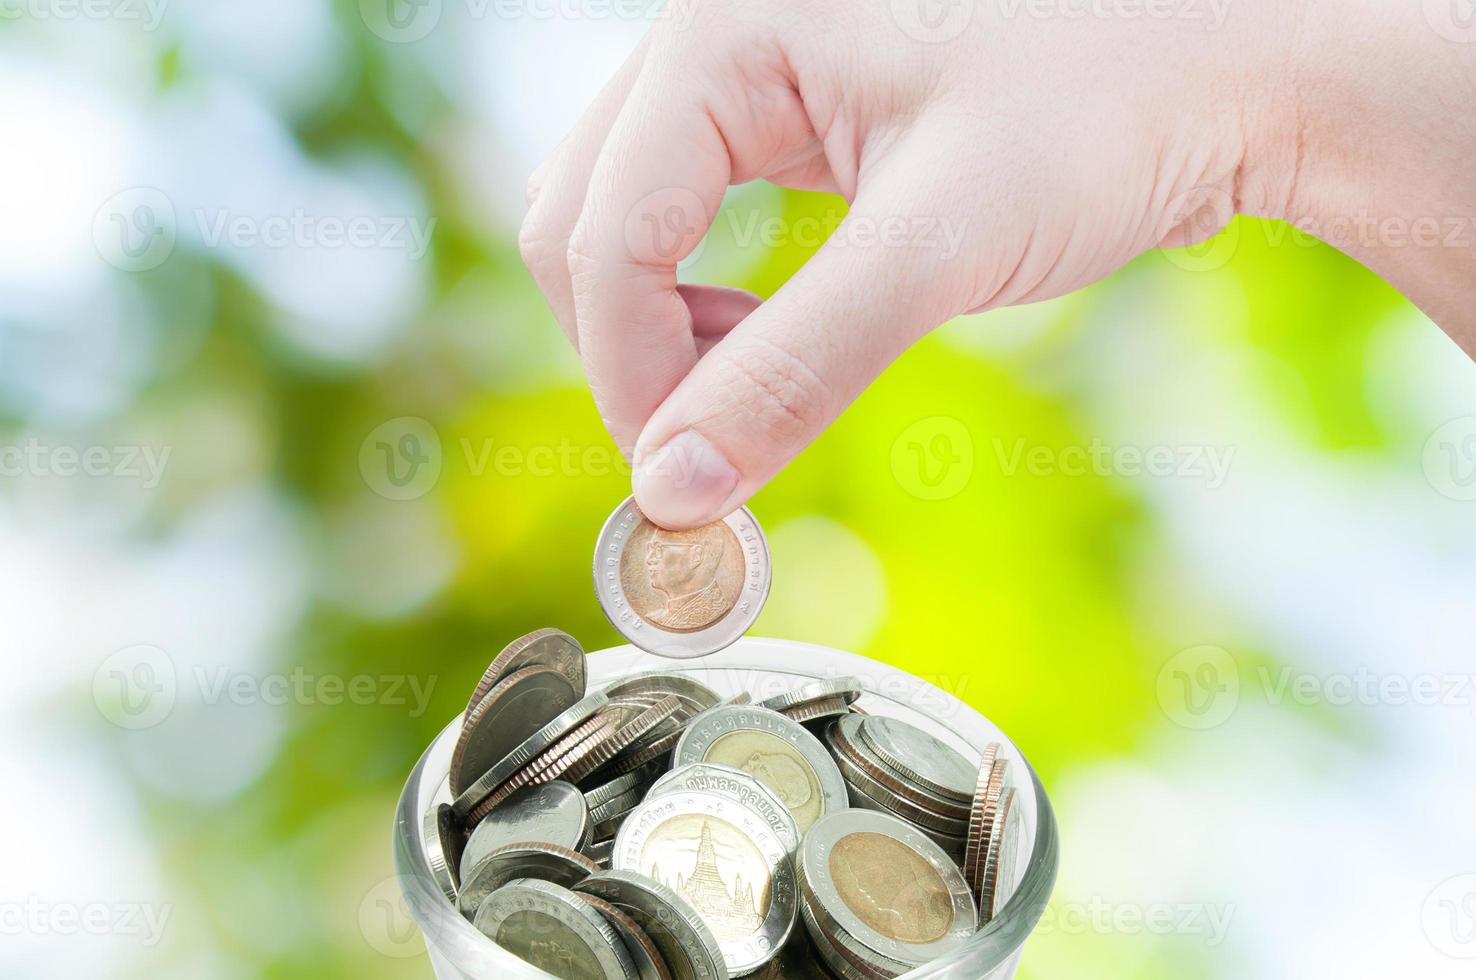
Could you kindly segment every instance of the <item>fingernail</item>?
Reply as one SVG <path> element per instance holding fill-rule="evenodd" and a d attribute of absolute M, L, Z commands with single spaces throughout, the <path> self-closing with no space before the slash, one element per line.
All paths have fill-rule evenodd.
<path fill-rule="evenodd" d="M 662 447 L 639 460 L 634 472 L 633 486 L 638 505 L 644 514 L 653 521 L 664 526 L 679 528 L 697 527 L 726 516 L 720 511 L 739 483 L 739 474 L 722 453 L 697 432 L 686 430 L 675 436 Z"/>

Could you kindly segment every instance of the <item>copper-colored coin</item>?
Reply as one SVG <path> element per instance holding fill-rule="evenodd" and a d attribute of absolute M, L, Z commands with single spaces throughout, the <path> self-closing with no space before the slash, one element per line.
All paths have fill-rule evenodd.
<path fill-rule="evenodd" d="M 832 724 L 826 731 L 835 759 L 847 781 L 857 787 L 864 795 L 912 823 L 955 837 L 962 837 L 967 831 L 967 814 L 911 785 L 904 783 L 868 757 L 846 738 L 836 725 Z"/>
<path fill-rule="evenodd" d="M 1015 802 L 1016 793 L 1013 788 L 1006 787 L 995 810 L 989 833 L 988 845 L 983 858 L 978 892 L 980 925 L 987 924 L 1000 910 L 1006 897 L 1005 890 L 1013 885 L 1020 817 Z"/>
<path fill-rule="evenodd" d="M 813 701 L 782 710 L 781 713 L 793 720 L 802 723 L 807 723 L 836 717 L 846 714 L 850 711 L 850 706 L 844 697 L 836 697 Z"/>
<path fill-rule="evenodd" d="M 744 576 L 743 549 L 730 526 L 720 521 L 692 530 L 672 531 L 645 520 L 633 530 L 619 562 L 621 584 L 632 611 L 642 619 L 670 632 L 686 633 L 704 629 L 726 616 L 735 606 L 741 594 Z"/>
<path fill-rule="evenodd" d="M 989 836 L 1008 777 L 1008 759 L 998 757 L 998 745 L 992 745 L 981 767 L 968 830 L 963 870 L 976 899 L 980 894 L 984 862 L 989 843 Z"/>
<path fill-rule="evenodd" d="M 539 778 L 556 762 L 575 748 L 604 730 L 613 728 L 614 721 L 601 715 L 587 721 L 549 748 L 531 763 L 488 796 L 469 813 L 466 822 L 470 829 L 512 794 L 525 787 L 547 781 Z"/>
<path fill-rule="evenodd" d="M 577 782 L 594 774 L 627 748 L 644 738 L 675 715 L 681 707 L 677 697 L 671 696 L 644 710 L 633 719 L 621 726 L 617 732 L 565 773 L 564 778 L 572 782 Z"/>

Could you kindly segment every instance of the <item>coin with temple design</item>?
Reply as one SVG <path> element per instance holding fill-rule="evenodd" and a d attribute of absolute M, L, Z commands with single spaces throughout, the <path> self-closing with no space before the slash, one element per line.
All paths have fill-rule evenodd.
<path fill-rule="evenodd" d="M 615 628 L 634 645 L 651 653 L 680 658 L 701 656 L 723 649 L 740 637 L 753 624 L 769 592 L 771 573 L 770 555 L 761 528 L 748 510 L 741 508 L 722 520 L 694 529 L 673 531 L 654 524 L 641 513 L 632 497 L 623 502 L 607 521 L 599 536 L 594 558 L 594 585 L 601 607 Z"/>

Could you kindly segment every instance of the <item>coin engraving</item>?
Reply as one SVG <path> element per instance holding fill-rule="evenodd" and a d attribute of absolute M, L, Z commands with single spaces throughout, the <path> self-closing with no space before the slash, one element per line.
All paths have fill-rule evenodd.
<path fill-rule="evenodd" d="M 829 869 L 841 898 L 848 908 L 870 927 L 885 936 L 899 942 L 918 945 L 934 942 L 945 936 L 953 925 L 949 891 L 938 872 L 915 851 L 892 838 L 870 831 L 850 834 L 840 839 L 830 853 Z"/>
<path fill-rule="evenodd" d="M 646 869 L 649 877 L 675 890 L 705 920 L 720 942 L 745 938 L 759 929 L 770 907 L 770 876 L 768 864 L 752 840 L 725 821 L 698 814 L 683 814 L 661 824 L 647 839 L 641 855 L 641 866 Z"/>
<path fill-rule="evenodd" d="M 824 804 L 822 793 L 814 771 L 803 757 L 788 743 L 777 737 L 761 731 L 737 730 L 715 740 L 705 755 L 706 761 L 734 766 L 750 774 L 774 792 L 794 816 L 801 831 L 807 829 L 822 815 Z"/>
<path fill-rule="evenodd" d="M 566 926 L 557 919 L 536 911 L 526 910 L 513 913 L 499 927 L 493 939 L 503 948 L 534 966 L 564 980 L 581 980 L 605 975 L 588 947 Z"/>
<path fill-rule="evenodd" d="M 729 526 L 721 521 L 692 530 L 671 531 L 643 519 L 632 532 L 621 558 L 621 583 L 632 610 L 645 620 L 673 632 L 691 632 L 708 627 L 732 611 L 742 591 L 745 564 L 741 547 Z"/>

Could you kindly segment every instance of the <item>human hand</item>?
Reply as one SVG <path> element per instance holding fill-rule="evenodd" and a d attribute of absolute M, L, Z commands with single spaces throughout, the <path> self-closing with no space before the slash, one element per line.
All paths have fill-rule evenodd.
<path fill-rule="evenodd" d="M 1148 248 L 1190 245 L 1219 231 L 1236 212 L 1283 218 L 1338 215 L 1356 203 L 1405 214 L 1435 207 L 1476 216 L 1476 192 L 1458 164 L 1476 145 L 1476 121 L 1450 124 L 1439 152 L 1393 160 L 1343 136 L 1410 132 L 1409 105 L 1439 106 L 1437 94 L 1474 77 L 1471 54 L 1430 34 L 1404 36 L 1378 18 L 1420 18 L 1374 1 L 1199 0 L 1207 19 L 1061 16 L 1083 5 L 1060 0 L 1057 16 L 1028 16 L 1029 0 L 940 8 L 941 21 L 922 20 L 925 0 L 702 0 L 652 31 L 529 184 L 529 214 L 519 239 L 524 257 L 582 358 L 598 408 L 622 451 L 634 458 L 636 498 L 648 517 L 671 528 L 701 525 L 738 507 L 813 439 L 887 364 L 924 333 L 957 314 L 1050 299 L 1102 278 Z M 767 302 L 738 290 L 677 283 L 676 264 L 697 246 L 729 185 L 762 178 L 784 186 L 836 192 L 852 204 L 834 238 Z M 1376 242 L 1347 249 L 1408 290 L 1472 349 L 1472 242 L 1458 255 L 1392 254 Z M 894 231 L 944 219 L 964 231 L 958 249 L 916 245 Z"/>

